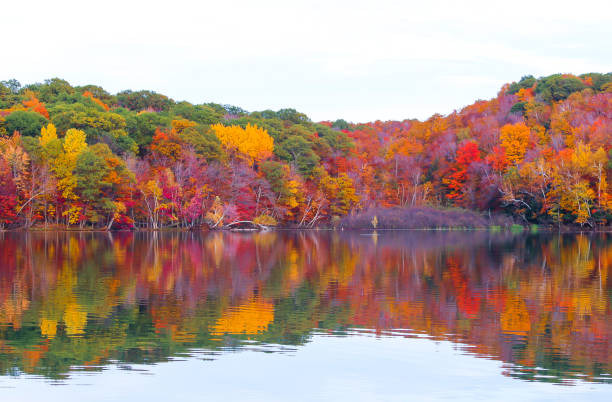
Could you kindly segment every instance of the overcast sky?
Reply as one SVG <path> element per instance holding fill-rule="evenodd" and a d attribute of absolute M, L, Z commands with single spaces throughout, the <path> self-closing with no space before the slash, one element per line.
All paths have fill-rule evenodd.
<path fill-rule="evenodd" d="M 267 109 L 294 108 L 309 115 L 314 120 L 344 119 L 355 122 L 427 117 L 434 113 L 449 113 L 477 100 L 494 97 L 502 85 L 529 73 L 537 76 L 558 73 L 612 72 L 612 1 L 424 1 L 320 1 L 232 0 L 200 1 L 174 0 L 157 1 L 107 0 L 98 2 L 59 0 L 34 2 L 11 1 L 2 3 L 0 79 L 17 78 L 23 85 L 53 77 L 64 78 L 74 85 L 97 84 L 114 93 L 126 89 L 150 89 L 179 100 L 236 104 L 250 111 Z"/>

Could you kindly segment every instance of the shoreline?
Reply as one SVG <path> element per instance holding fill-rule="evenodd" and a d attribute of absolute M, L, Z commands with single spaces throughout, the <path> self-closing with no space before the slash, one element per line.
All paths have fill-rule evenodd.
<path fill-rule="evenodd" d="M 30 228 L 0 229 L 0 233 L 123 233 L 199 233 L 222 232 L 245 233 L 258 233 L 286 231 L 315 232 L 365 232 L 369 233 L 392 232 L 478 232 L 505 233 L 509 232 L 517 234 L 523 233 L 527 234 L 550 233 L 612 233 L 612 227 L 600 228 L 579 228 L 564 226 L 560 227 L 533 225 L 525 226 L 516 224 L 509 227 L 499 227 L 494 225 L 487 227 L 477 227 L 473 228 L 465 227 L 414 228 L 375 228 L 353 227 L 323 227 L 305 228 L 285 226 L 269 227 L 264 230 L 211 229 L 207 228 L 197 229 L 167 228 L 152 229 L 120 230 L 66 228 L 44 228 L 38 227 Z"/>

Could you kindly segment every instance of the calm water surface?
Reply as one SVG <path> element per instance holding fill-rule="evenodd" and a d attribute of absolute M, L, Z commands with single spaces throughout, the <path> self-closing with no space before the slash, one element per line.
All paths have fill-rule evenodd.
<path fill-rule="evenodd" d="M 381 232 L 377 233 L 289 232 L 242 234 L 216 232 L 209 234 L 0 233 L 0 399 L 13 401 L 128 400 L 134 401 L 179 400 L 425 400 L 454 399 L 469 400 L 612 400 L 612 279 L 607 275 L 612 267 L 612 235 L 519 235 L 478 232 Z"/>

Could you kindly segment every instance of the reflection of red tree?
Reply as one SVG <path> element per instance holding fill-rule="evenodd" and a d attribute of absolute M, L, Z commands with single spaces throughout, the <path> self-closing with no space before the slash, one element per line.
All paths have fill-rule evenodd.
<path fill-rule="evenodd" d="M 475 294 L 469 288 L 467 279 L 459 266 L 459 262 L 454 258 L 449 258 L 448 263 L 448 268 L 451 275 L 452 281 L 456 291 L 457 305 L 459 309 L 466 317 L 473 318 L 477 317 L 479 312 L 482 299 L 481 295 Z"/>

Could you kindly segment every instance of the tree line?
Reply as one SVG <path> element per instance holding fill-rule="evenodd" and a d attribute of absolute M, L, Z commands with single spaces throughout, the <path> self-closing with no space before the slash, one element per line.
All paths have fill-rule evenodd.
<path fill-rule="evenodd" d="M 340 224 L 345 217 L 391 208 L 463 208 L 484 215 L 505 215 L 518 223 L 571 224 L 594 227 L 610 223 L 612 207 L 608 182 L 612 144 L 612 73 L 575 75 L 561 74 L 537 78 L 530 76 L 503 86 L 495 98 L 479 101 L 446 116 L 435 115 L 426 120 L 379 121 L 357 125 L 343 120 L 315 122 L 293 109 L 248 112 L 236 106 L 209 103 L 196 105 L 149 91 L 125 91 L 112 95 L 97 85 L 74 86 L 58 78 L 24 86 L 15 80 L 0 81 L 0 228 L 29 228 L 35 226 L 110 229 L 142 229 L 216 227 L 245 219 L 261 224 L 303 227 Z"/>

